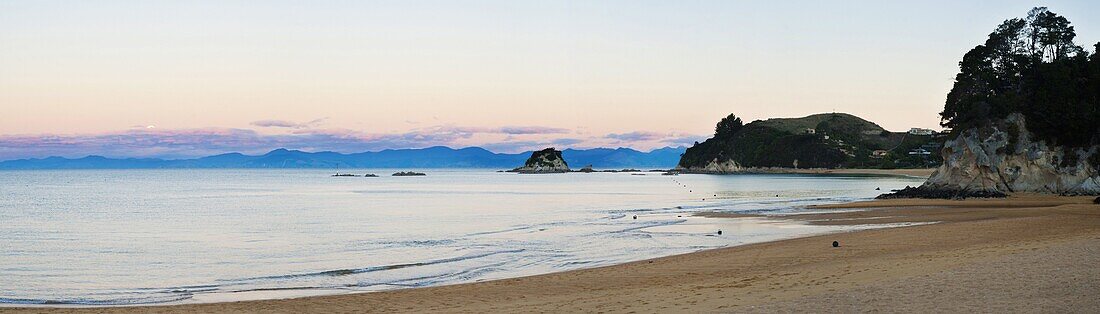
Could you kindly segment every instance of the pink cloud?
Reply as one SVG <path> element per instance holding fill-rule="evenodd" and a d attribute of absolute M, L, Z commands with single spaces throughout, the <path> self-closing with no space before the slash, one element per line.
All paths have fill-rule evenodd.
<path fill-rule="evenodd" d="M 705 137 L 672 133 L 636 132 L 585 137 L 562 137 L 571 132 L 567 129 L 533 126 L 517 126 L 492 128 L 444 125 L 414 129 L 401 133 L 370 133 L 347 129 L 302 127 L 294 128 L 285 134 L 264 134 L 250 129 L 216 128 L 184 129 L 138 129 L 102 134 L 52 135 L 0 135 L 0 160 L 56 156 L 73 157 L 95 155 L 121 157 L 191 158 L 231 152 L 250 154 L 261 154 L 277 148 L 284 148 L 308 151 L 334 151 L 346 153 L 390 149 L 441 146 L 459 147 L 478 146 L 501 152 L 516 152 L 544 148 L 549 146 L 582 148 L 603 147 L 629 147 L 641 149 L 688 145 Z"/>

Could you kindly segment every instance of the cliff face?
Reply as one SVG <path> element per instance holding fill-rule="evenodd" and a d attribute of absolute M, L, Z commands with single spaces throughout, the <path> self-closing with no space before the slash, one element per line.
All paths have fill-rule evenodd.
<path fill-rule="evenodd" d="M 525 162 L 524 166 L 511 170 L 511 172 L 528 173 L 556 173 L 569 172 L 570 170 L 566 162 L 562 157 L 562 152 L 553 148 L 548 148 L 542 150 L 533 152 L 530 158 Z"/>
<path fill-rule="evenodd" d="M 968 194 L 1029 192 L 1065 194 L 1100 194 L 1100 175 L 1097 171 L 1100 164 L 1100 146 L 1081 148 L 1068 148 L 1057 146 L 1049 146 L 1045 141 L 1036 141 L 1025 125 L 1023 115 L 1013 114 L 993 127 L 967 130 L 954 139 L 946 142 L 942 152 L 944 162 L 919 189 L 926 191 L 951 191 Z"/>
<path fill-rule="evenodd" d="M 712 160 L 703 167 L 699 167 L 687 169 L 680 168 L 681 171 L 711 173 L 737 173 L 746 171 L 746 169 L 736 162 L 732 160 L 720 161 L 717 158 Z"/>

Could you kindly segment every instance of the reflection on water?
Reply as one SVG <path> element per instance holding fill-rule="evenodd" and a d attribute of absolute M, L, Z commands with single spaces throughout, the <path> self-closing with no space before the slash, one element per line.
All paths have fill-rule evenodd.
<path fill-rule="evenodd" d="M 786 175 L 670 176 L 612 173 L 527 175 L 466 170 L 424 170 L 426 177 L 329 177 L 325 170 L 100 170 L 92 171 L 0 171 L 0 304 L 88 304 L 93 305 L 238 300 L 414 287 L 510 277 L 597 266 L 706 249 L 835 231 L 845 227 L 814 226 L 757 219 L 708 219 L 689 216 L 698 211 L 789 213 L 804 211 L 801 206 L 868 198 L 884 190 L 919 184 L 920 180 L 906 178 Z M 378 169 L 358 172 L 387 173 Z"/>

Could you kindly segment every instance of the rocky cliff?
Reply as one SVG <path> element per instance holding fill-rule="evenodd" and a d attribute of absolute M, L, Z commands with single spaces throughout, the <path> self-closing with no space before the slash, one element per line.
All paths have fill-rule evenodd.
<path fill-rule="evenodd" d="M 528 173 L 562 173 L 571 171 L 562 156 L 562 152 L 553 148 L 547 148 L 542 150 L 533 152 L 522 167 L 518 167 L 509 172 Z"/>
<path fill-rule="evenodd" d="M 1080 147 L 1074 148 L 1050 145 L 1046 141 L 1038 140 L 1027 128 L 1022 114 L 1011 114 L 1006 119 L 982 128 L 972 128 L 960 133 L 954 139 L 947 141 L 941 153 L 945 163 L 937 169 L 922 186 L 903 190 L 882 196 L 882 198 L 901 197 L 944 197 L 997 196 L 1017 192 L 1027 192 L 1080 195 L 1100 195 L 1100 146 Z"/>

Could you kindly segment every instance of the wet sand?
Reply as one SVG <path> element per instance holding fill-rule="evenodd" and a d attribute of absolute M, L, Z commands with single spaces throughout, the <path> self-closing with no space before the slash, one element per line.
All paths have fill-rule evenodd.
<path fill-rule="evenodd" d="M 814 174 L 844 174 L 867 175 L 895 175 L 927 178 L 937 169 L 933 168 L 922 168 L 920 169 L 785 169 L 780 172 L 787 173 Z"/>
<path fill-rule="evenodd" d="M 859 231 L 724 248 L 605 267 L 475 283 L 380 292 L 272 300 L 166 306 L 46 309 L 0 309 L 0 312 L 106 313 L 181 313 L 204 312 L 238 313 L 365 312 L 748 312 L 840 312 L 865 311 L 948 312 L 1089 312 L 1100 308 L 1100 205 L 1091 204 L 1091 197 L 1031 196 L 986 200 L 888 200 L 824 206 L 858 211 L 785 217 L 820 224 L 850 224 L 900 222 L 936 222 L 917 226 Z M 841 242 L 839 248 L 830 247 L 833 240 Z"/>
<path fill-rule="evenodd" d="M 848 175 L 865 175 L 888 176 L 905 176 L 925 178 L 929 177 L 936 169 L 932 168 L 906 169 L 837 169 L 815 168 L 752 168 L 746 173 L 772 174 L 825 174 Z"/>

